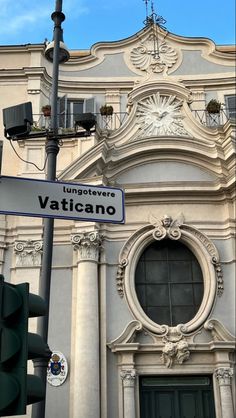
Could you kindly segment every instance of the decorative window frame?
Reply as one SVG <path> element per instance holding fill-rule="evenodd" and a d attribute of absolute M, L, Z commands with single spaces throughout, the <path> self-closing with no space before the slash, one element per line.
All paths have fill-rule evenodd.
<path fill-rule="evenodd" d="M 165 215 L 160 221 L 152 216 L 150 218 L 150 224 L 143 227 L 134 233 L 128 240 L 122 249 L 120 255 L 120 260 L 117 273 L 117 291 L 121 297 L 125 296 L 129 307 L 135 319 L 139 321 L 148 330 L 155 334 L 162 336 L 168 333 L 176 332 L 184 335 L 193 333 L 201 327 L 209 317 L 214 305 L 217 294 L 221 296 L 223 292 L 223 276 L 219 259 L 219 254 L 214 244 L 210 241 L 208 237 L 196 228 L 185 224 L 182 213 L 179 218 L 173 221 L 169 215 Z M 188 322 L 184 324 L 179 324 L 175 327 L 170 327 L 167 325 L 161 325 L 154 322 L 146 315 L 141 306 L 137 297 L 135 285 L 135 274 L 138 262 L 144 250 L 155 240 L 161 240 L 167 238 L 174 240 L 179 240 L 190 249 L 198 261 L 202 270 L 204 286 L 204 292 L 202 302 L 199 309 L 194 317 Z"/>

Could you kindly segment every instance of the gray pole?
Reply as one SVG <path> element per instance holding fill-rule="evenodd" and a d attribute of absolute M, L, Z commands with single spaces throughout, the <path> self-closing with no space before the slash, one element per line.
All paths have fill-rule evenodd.
<path fill-rule="evenodd" d="M 61 24 L 65 17 L 62 11 L 62 0 L 56 0 L 56 4 L 55 11 L 51 17 L 54 22 L 54 34 L 53 63 L 52 86 L 51 113 L 51 126 L 52 134 L 48 136 L 45 148 L 48 160 L 47 163 L 47 173 L 46 180 L 55 181 L 56 177 L 56 162 L 59 149 L 57 134 L 58 134 L 58 111 L 57 107 L 58 99 L 58 80 L 60 56 L 60 41 L 62 41 L 62 33 Z M 46 343 L 48 339 L 49 310 L 50 300 L 51 276 L 53 244 L 54 218 L 46 218 L 44 221 L 43 244 L 43 252 L 42 265 L 39 286 L 39 295 L 46 301 L 47 307 L 47 313 L 45 316 L 38 319 L 38 324 L 37 331 L 43 338 Z M 43 359 L 36 359 L 34 362 L 35 374 L 41 377 L 46 388 L 47 366 L 48 361 Z M 41 401 L 33 405 L 32 414 L 33 418 L 45 418 L 45 401 Z"/>

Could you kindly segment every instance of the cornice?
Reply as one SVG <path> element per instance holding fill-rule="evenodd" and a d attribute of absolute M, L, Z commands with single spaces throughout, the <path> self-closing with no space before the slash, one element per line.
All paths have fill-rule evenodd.
<path fill-rule="evenodd" d="M 2 52 L 6 53 L 6 52 L 11 54 L 14 53 L 22 53 L 29 52 L 33 51 L 40 52 L 44 51 L 45 47 L 45 44 L 32 44 L 28 43 L 30 44 L 18 45 L 1 45 L 0 48 L 0 55 Z"/>

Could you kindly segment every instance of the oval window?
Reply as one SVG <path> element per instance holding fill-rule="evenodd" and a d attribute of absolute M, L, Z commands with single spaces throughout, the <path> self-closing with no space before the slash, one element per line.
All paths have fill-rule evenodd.
<path fill-rule="evenodd" d="M 196 314 L 201 304 L 203 296 L 204 289 L 202 272 L 199 264 L 193 253 L 181 242 L 165 239 L 161 241 L 156 241 L 146 248 L 138 262 L 135 274 L 135 286 L 138 299 L 141 306 L 148 317 L 157 324 L 172 326 L 189 322 Z"/>

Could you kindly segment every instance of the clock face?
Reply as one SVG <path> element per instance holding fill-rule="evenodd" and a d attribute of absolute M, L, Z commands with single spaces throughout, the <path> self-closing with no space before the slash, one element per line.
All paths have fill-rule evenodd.
<path fill-rule="evenodd" d="M 148 136 L 163 135 L 179 135 L 186 134 L 183 125 L 182 120 L 182 116 L 180 112 L 180 109 L 182 105 L 182 101 L 176 100 L 176 96 L 162 96 L 158 93 L 155 95 L 153 95 L 139 102 L 137 110 L 137 116 L 138 122 L 141 126 L 141 130 L 144 134 Z"/>

